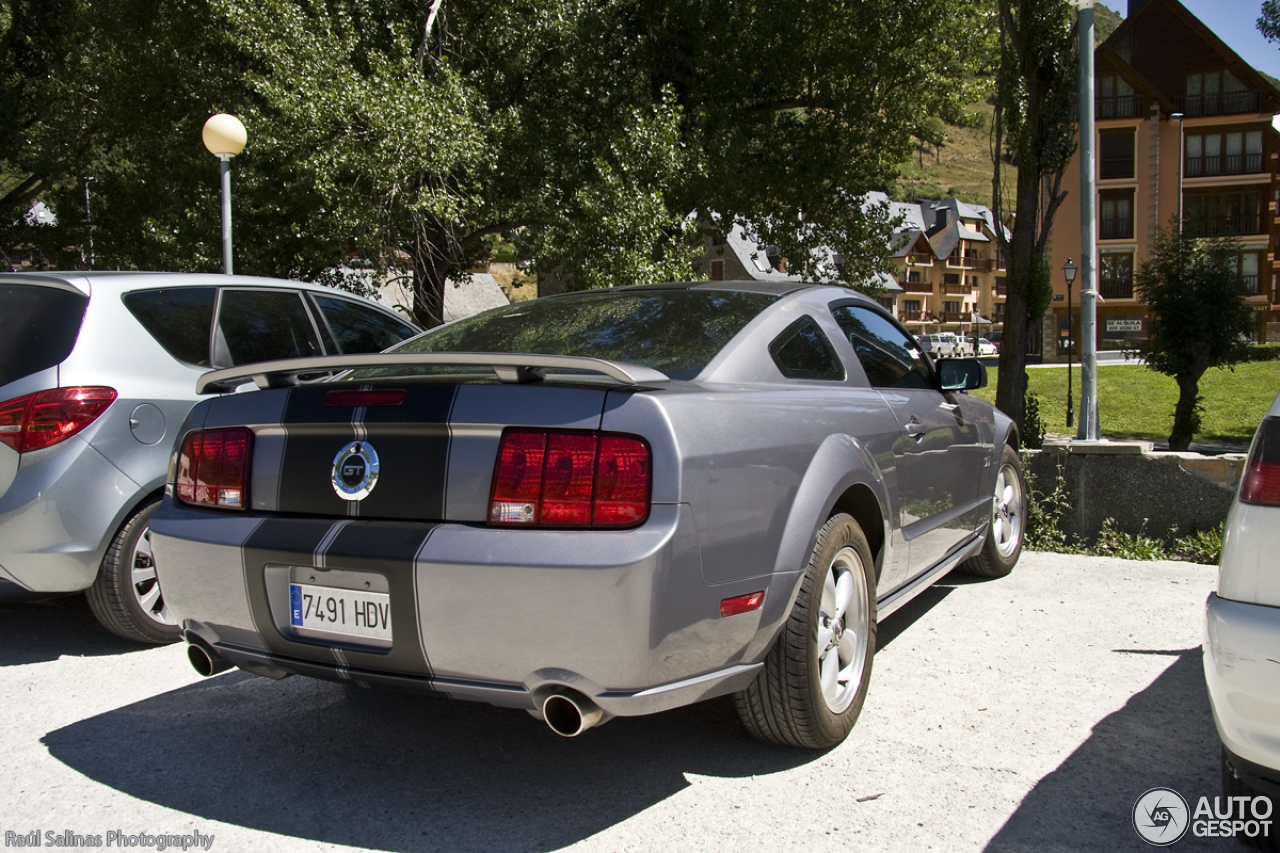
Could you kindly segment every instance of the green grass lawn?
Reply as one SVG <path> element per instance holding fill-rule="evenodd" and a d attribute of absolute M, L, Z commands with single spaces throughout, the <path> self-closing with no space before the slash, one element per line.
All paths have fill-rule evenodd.
<path fill-rule="evenodd" d="M 1167 440 L 1177 398 L 1177 387 L 1173 379 L 1140 365 L 1100 365 L 1097 370 L 1099 418 L 1103 437 L 1117 439 Z M 1258 424 L 1280 388 L 1280 361 L 1239 364 L 1234 370 L 1210 369 L 1200 382 L 1203 411 L 1202 430 L 1193 440 L 1202 442 L 1248 444 Z M 1041 417 L 1048 433 L 1075 435 L 1075 430 L 1066 428 L 1067 372 L 1066 368 L 1028 369 L 1029 391 L 1039 396 Z M 974 394 L 993 402 L 998 371 L 989 368 L 989 385 Z M 1081 369 L 1077 364 L 1072 370 L 1076 412 L 1079 416 Z"/>

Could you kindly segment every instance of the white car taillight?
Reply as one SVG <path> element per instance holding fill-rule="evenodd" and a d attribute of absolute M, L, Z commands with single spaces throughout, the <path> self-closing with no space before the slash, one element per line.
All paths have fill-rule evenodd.
<path fill-rule="evenodd" d="M 489 521 L 494 526 L 613 528 L 631 527 L 641 524 L 648 517 L 651 485 L 651 454 L 648 444 L 640 437 L 581 431 L 507 429 L 502 436 L 492 488 Z"/>
<path fill-rule="evenodd" d="M 1280 506 L 1280 418 L 1265 418 L 1262 423 L 1254 440 L 1240 486 L 1239 499 L 1244 503 L 1271 506 Z"/>
<path fill-rule="evenodd" d="M 184 438 L 179 454 L 175 482 L 177 499 L 190 505 L 227 509 L 243 510 L 248 506 L 247 493 L 248 461 L 250 456 L 252 433 L 247 427 L 193 431 Z"/>

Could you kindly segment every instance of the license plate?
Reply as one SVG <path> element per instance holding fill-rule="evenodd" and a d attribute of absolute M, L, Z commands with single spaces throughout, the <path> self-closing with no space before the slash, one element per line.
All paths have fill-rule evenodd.
<path fill-rule="evenodd" d="M 389 594 L 291 583 L 290 588 L 290 622 L 293 627 L 334 634 L 383 640 L 392 640 L 392 629 Z"/>

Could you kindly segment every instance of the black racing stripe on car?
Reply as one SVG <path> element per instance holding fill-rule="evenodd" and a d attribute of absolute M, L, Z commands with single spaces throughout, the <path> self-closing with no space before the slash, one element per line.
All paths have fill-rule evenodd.
<path fill-rule="evenodd" d="M 243 548 L 246 587 L 254 622 L 263 641 L 272 653 L 290 658 L 314 661 L 328 666 L 339 665 L 424 676 L 432 675 L 419 638 L 413 561 L 436 524 L 275 518 L 264 520 L 249 537 Z M 343 639 L 330 643 L 310 637 L 294 636 L 287 625 L 288 594 L 287 567 L 316 567 L 314 584 L 324 586 L 323 570 L 330 569 L 378 574 L 386 578 L 390 596 L 393 637 L 391 650 L 362 651 L 357 638 Z"/>
<path fill-rule="evenodd" d="M 283 419 L 288 436 L 281 465 L 278 511 L 308 515 L 437 520 L 443 518 L 449 438 L 448 419 L 457 391 L 457 385 L 406 385 L 407 397 L 401 405 L 363 409 L 324 406 L 324 395 L 333 389 L 314 385 L 292 389 Z M 380 474 L 374 489 L 362 501 L 350 502 L 338 497 L 331 480 L 335 458 L 353 439 L 367 442 L 379 456 Z"/>

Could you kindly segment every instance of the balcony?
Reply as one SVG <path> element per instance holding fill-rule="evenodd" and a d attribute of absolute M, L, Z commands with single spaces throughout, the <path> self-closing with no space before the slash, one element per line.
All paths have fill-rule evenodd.
<path fill-rule="evenodd" d="M 1104 179 L 1133 179 L 1135 172 L 1133 157 L 1115 157 L 1107 158 L 1100 159 L 1099 168 L 1099 178 Z"/>
<path fill-rule="evenodd" d="M 1123 118 L 1142 118 L 1147 114 L 1146 97 L 1141 95 L 1128 95 L 1113 97 L 1095 97 L 1095 119 Z"/>
<path fill-rule="evenodd" d="M 1184 218 L 1184 233 L 1194 237 L 1205 238 L 1225 236 L 1262 234 L 1263 217 L 1256 215 L 1233 215 L 1231 216 L 1203 217 L 1188 216 Z"/>
<path fill-rule="evenodd" d="M 967 269 L 983 270 L 987 269 L 987 262 L 978 253 L 966 253 L 963 257 L 949 256 L 947 260 L 949 266 Z"/>
<path fill-rule="evenodd" d="M 948 323 L 969 323 L 972 319 L 972 312 L 964 311 L 947 311 L 941 313 L 941 321 Z"/>
<path fill-rule="evenodd" d="M 909 281 L 902 284 L 904 291 L 908 293 L 933 293 L 933 285 L 929 282 L 913 282 Z"/>
<path fill-rule="evenodd" d="M 1189 117 L 1256 113 L 1260 111 L 1261 103 L 1261 92 L 1256 89 L 1238 92 L 1208 94 L 1188 96 L 1178 96 L 1174 98 L 1175 110 Z"/>
<path fill-rule="evenodd" d="M 1222 175 L 1259 174 L 1263 172 L 1263 155 L 1259 153 L 1247 154 L 1195 157 L 1188 157 L 1185 166 L 1185 177 L 1189 178 Z"/>
<path fill-rule="evenodd" d="M 933 256 L 928 253 L 922 253 L 912 252 L 907 255 L 906 258 L 908 264 L 932 266 Z"/>
<path fill-rule="evenodd" d="M 1133 222 L 1131 218 L 1122 219 L 1118 218 L 1104 218 L 1099 220 L 1099 235 L 1101 239 L 1132 239 L 1134 235 Z"/>
<path fill-rule="evenodd" d="M 997 297 L 1007 297 L 1008 293 L 1008 289 L 1007 284 L 997 284 L 995 287 L 994 292 Z"/>
<path fill-rule="evenodd" d="M 968 285 L 959 283 L 947 283 L 943 285 L 943 294 L 956 294 L 967 295 L 972 292 L 973 288 Z"/>
<path fill-rule="evenodd" d="M 915 311 L 900 311 L 898 316 L 901 322 L 918 322 L 930 319 L 925 312 L 921 310 Z"/>
<path fill-rule="evenodd" d="M 1127 276 L 1122 278 L 1112 278 L 1104 276 L 1099 280 L 1099 289 L 1103 299 L 1133 299 L 1133 287 L 1132 278 Z"/>

